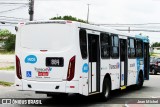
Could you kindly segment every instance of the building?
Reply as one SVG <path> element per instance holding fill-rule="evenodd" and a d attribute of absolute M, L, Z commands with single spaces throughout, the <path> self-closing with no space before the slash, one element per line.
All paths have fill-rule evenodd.
<path fill-rule="evenodd" d="M 150 51 L 151 49 L 152 51 L 150 52 L 155 53 L 159 53 L 160 55 L 160 47 L 151 47 Z"/>

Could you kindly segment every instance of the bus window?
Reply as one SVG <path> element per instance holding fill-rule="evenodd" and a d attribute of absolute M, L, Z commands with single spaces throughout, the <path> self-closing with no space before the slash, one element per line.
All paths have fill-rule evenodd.
<path fill-rule="evenodd" d="M 131 58 L 135 58 L 136 54 L 135 48 L 136 44 L 135 43 L 135 39 L 131 38 L 129 38 L 128 41 L 128 57 Z"/>
<path fill-rule="evenodd" d="M 101 47 L 101 57 L 102 59 L 106 59 L 110 57 L 110 35 L 105 33 L 101 33 L 100 35 Z"/>
<path fill-rule="evenodd" d="M 112 38 L 112 42 L 111 55 L 112 58 L 119 58 L 119 40 L 118 35 L 114 34 L 111 34 Z"/>
<path fill-rule="evenodd" d="M 143 47 L 142 43 L 144 43 L 140 40 L 137 40 L 137 42 L 136 49 L 137 47 L 136 52 L 136 56 L 139 57 L 143 57 L 143 53 L 142 48 L 143 50 L 142 45 Z"/>
<path fill-rule="evenodd" d="M 80 45 L 81 55 L 83 59 L 86 59 L 87 57 L 87 41 L 86 34 L 86 30 L 82 29 L 80 29 L 79 35 Z"/>

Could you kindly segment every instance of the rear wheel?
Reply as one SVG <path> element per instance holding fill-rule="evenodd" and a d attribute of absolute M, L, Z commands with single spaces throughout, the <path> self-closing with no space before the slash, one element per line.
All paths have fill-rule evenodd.
<path fill-rule="evenodd" d="M 157 73 L 154 68 L 153 68 L 151 72 L 152 72 L 152 74 L 156 75 Z"/>
<path fill-rule="evenodd" d="M 143 74 L 141 72 L 138 77 L 138 82 L 136 86 L 136 89 L 138 89 L 142 88 L 144 80 L 143 78 Z"/>
<path fill-rule="evenodd" d="M 101 94 L 103 99 L 106 100 L 108 100 L 110 96 L 111 88 L 111 83 L 109 78 L 105 78 L 103 84 L 103 89 L 102 94 Z"/>

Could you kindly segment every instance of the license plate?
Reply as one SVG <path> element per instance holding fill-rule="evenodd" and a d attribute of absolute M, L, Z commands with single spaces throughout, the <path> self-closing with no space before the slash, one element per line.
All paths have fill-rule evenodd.
<path fill-rule="evenodd" d="M 59 67 L 63 67 L 64 63 L 64 59 L 61 57 L 47 57 L 46 60 L 46 66 L 50 66 Z"/>

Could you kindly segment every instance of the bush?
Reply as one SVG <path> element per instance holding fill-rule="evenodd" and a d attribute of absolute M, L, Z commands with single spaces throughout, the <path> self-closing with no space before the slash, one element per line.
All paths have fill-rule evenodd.
<path fill-rule="evenodd" d="M 15 35 L 13 34 L 7 37 L 9 38 L 5 40 L 7 41 L 4 42 L 4 49 L 7 51 L 14 51 L 15 49 Z"/>
<path fill-rule="evenodd" d="M 15 35 L 10 32 L 7 30 L 0 30 L 0 41 L 3 42 L 4 42 L 4 44 L 2 48 L 5 50 L 3 51 L 14 51 L 15 49 Z"/>

